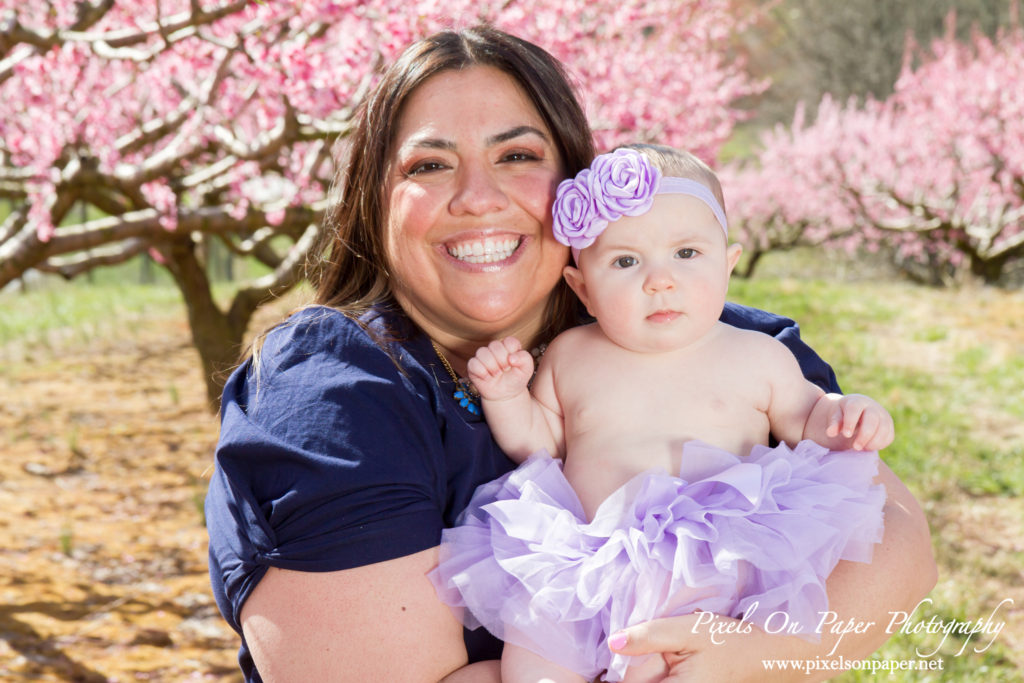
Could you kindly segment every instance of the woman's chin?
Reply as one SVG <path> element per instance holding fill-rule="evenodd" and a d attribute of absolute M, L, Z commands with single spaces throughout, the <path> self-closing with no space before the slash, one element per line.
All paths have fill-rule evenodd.
<path fill-rule="evenodd" d="M 490 296 L 480 299 L 462 299 L 454 305 L 462 313 L 463 317 L 474 322 L 486 337 L 502 331 L 529 327 L 541 324 L 544 310 L 544 305 L 524 306 L 529 296 L 527 292 L 509 293 L 499 296 L 492 292 Z"/>

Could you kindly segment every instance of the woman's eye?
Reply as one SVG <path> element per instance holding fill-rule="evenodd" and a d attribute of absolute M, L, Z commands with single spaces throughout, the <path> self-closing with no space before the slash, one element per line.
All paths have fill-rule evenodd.
<path fill-rule="evenodd" d="M 418 162 L 411 166 L 404 174 L 408 177 L 443 169 L 445 165 L 437 161 L 424 161 L 422 162 Z"/>
<path fill-rule="evenodd" d="M 538 159 L 537 155 L 533 153 L 525 151 L 508 152 L 502 159 L 503 161 L 510 162 L 533 161 Z"/>
<path fill-rule="evenodd" d="M 697 255 L 697 251 L 692 248 L 684 248 L 676 251 L 676 257 L 683 259 L 688 259 L 692 258 Z"/>
<path fill-rule="evenodd" d="M 630 256 L 623 256 L 616 259 L 613 263 L 615 267 L 620 268 L 628 268 L 636 265 L 638 261 L 636 257 Z"/>

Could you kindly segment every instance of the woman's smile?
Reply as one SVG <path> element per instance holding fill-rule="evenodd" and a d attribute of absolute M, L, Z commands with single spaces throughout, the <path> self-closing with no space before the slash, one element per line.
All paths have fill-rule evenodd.
<path fill-rule="evenodd" d="M 443 246 L 446 253 L 461 264 L 478 265 L 492 265 L 499 266 L 511 263 L 513 257 L 524 240 L 523 235 L 486 235 L 479 237 L 462 237 L 446 241 Z"/>

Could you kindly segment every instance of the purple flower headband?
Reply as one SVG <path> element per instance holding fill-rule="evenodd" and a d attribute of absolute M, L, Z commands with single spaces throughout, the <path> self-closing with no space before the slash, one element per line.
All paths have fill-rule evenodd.
<path fill-rule="evenodd" d="M 656 194 L 686 194 L 702 200 L 712 211 L 727 235 L 728 231 L 725 212 L 709 188 L 694 180 L 676 177 L 662 177 L 659 169 L 643 154 L 631 149 L 619 149 L 612 152 L 597 156 L 589 167 L 582 170 L 572 179 L 563 180 L 558 186 L 553 207 L 553 234 L 558 241 L 572 248 L 574 258 L 578 264 L 580 250 L 591 245 L 610 223 L 624 216 L 639 216 L 649 211 Z"/>

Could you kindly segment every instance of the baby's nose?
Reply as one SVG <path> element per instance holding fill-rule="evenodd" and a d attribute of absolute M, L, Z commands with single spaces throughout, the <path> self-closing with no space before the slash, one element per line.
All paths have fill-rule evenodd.
<path fill-rule="evenodd" d="M 645 280 L 644 286 L 644 290 L 649 293 L 654 293 L 674 289 L 675 285 L 675 281 L 671 275 L 666 269 L 659 268 L 651 271 Z"/>

